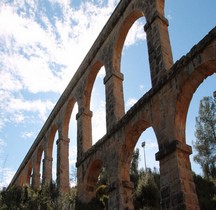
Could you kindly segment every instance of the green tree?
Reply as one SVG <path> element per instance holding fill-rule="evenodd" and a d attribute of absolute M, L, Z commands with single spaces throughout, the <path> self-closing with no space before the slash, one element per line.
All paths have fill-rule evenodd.
<path fill-rule="evenodd" d="M 203 173 L 204 173 L 204 177 L 209 178 L 216 178 L 216 98 L 208 97 L 204 97 L 200 102 L 199 112 L 199 116 L 197 117 L 196 118 L 196 129 L 195 134 L 196 140 L 193 144 L 195 149 L 197 153 L 194 157 L 194 161 L 195 161 L 201 165 Z"/>
<path fill-rule="evenodd" d="M 19 209 L 20 205 L 21 207 L 22 201 L 22 188 L 14 186 L 12 187 L 10 187 L 7 191 L 5 190 L 1 192 L 1 201 L 2 203 L 0 209 L 13 209 L 11 210 Z"/>
<path fill-rule="evenodd" d="M 97 186 L 104 185 L 108 185 L 108 176 L 107 171 L 105 167 L 103 167 L 98 179 Z"/>
<path fill-rule="evenodd" d="M 27 186 L 22 187 L 22 195 L 21 199 L 22 205 L 21 204 L 20 209 L 26 210 L 29 209 L 34 210 L 38 210 L 39 208 L 39 202 L 38 195 L 38 191 L 32 189 L 30 186 L 26 185 Z"/>
<path fill-rule="evenodd" d="M 212 182 L 206 179 L 205 179 L 198 175 L 194 174 L 194 181 L 196 186 L 196 190 L 198 197 L 200 208 L 202 210 L 207 210 L 205 209 L 211 210 L 215 210 L 216 208 L 216 185 Z"/>
<path fill-rule="evenodd" d="M 106 209 L 104 210 L 108 209 L 108 200 L 109 196 L 108 198 L 107 186 L 105 185 L 101 185 L 97 188 L 96 193 L 96 197 L 103 205 L 103 209 Z"/>
<path fill-rule="evenodd" d="M 133 201 L 134 199 L 134 205 L 135 209 L 149 209 L 153 210 L 159 209 L 160 201 L 160 191 L 156 182 L 156 178 L 157 180 L 159 175 L 160 174 L 152 173 L 150 169 L 148 172 L 141 172 L 138 180 L 138 184 L 136 190 L 135 188 L 134 196 Z"/>
<path fill-rule="evenodd" d="M 57 203 L 58 202 L 56 202 L 60 195 L 56 184 L 55 182 L 51 181 L 50 184 L 45 184 L 39 192 L 39 200 L 41 209 L 45 210 L 49 210 L 56 209 Z"/>
<path fill-rule="evenodd" d="M 131 159 L 130 174 L 130 180 L 133 182 L 135 189 L 138 183 L 139 175 L 138 165 L 139 163 L 139 150 L 138 148 L 133 152 L 132 161 Z"/>

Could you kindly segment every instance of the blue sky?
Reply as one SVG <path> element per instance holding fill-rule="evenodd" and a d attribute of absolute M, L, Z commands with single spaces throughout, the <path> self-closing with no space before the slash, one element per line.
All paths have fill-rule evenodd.
<path fill-rule="evenodd" d="M 82 0 L 1 0 L 0 5 L 0 187 L 7 186 L 33 142 L 55 104 L 104 25 L 113 11 L 119 0 Z M 166 0 L 165 13 L 169 23 L 170 40 L 173 52 L 174 61 L 178 60 L 185 54 L 216 25 L 216 0 L 205 1 L 201 0 Z M 140 18 L 132 27 L 127 37 L 122 57 L 121 70 L 125 77 L 124 86 L 125 106 L 127 110 L 147 91 L 151 88 L 146 41 L 143 29 L 145 18 Z M 103 79 L 104 73 L 102 68 L 94 85 L 91 107 L 93 114 L 93 142 L 97 141 L 105 132 L 105 103 Z M 216 74 L 206 80 L 197 90 L 191 103 L 187 119 L 187 144 L 194 140 L 195 121 L 198 111 L 200 99 L 204 96 L 210 96 L 216 88 Z M 139 167 L 143 167 L 143 151 L 141 147 L 141 142 L 146 141 L 146 151 L 147 167 L 158 167 L 158 163 L 154 159 L 154 155 L 158 150 L 155 136 L 151 128 L 144 132 L 137 144 L 141 154 Z M 73 113 L 70 124 L 70 168 L 74 167 L 76 159 L 76 128 L 75 113 Z M 201 173 L 199 166 L 192 161 L 192 169 L 197 173 Z"/>

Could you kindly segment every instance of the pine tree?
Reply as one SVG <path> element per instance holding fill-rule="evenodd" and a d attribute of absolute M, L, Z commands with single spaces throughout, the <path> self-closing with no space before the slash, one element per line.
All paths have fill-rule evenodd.
<path fill-rule="evenodd" d="M 156 183 L 156 180 L 160 174 L 152 173 L 150 169 L 148 172 L 141 171 L 139 177 L 137 187 L 134 192 L 134 205 L 135 209 L 149 209 L 154 210 L 159 209 L 160 201 L 160 191 Z"/>
<path fill-rule="evenodd" d="M 133 152 L 132 161 L 131 159 L 130 174 L 130 180 L 133 182 L 135 189 L 138 183 L 139 175 L 138 165 L 139 163 L 139 150 L 138 148 Z"/>
<path fill-rule="evenodd" d="M 216 98 L 208 97 L 204 97 L 200 102 L 199 112 L 199 116 L 197 117 L 196 118 L 196 129 L 195 134 L 196 140 L 193 144 L 195 149 L 197 153 L 194 157 L 194 161 L 195 161 L 200 164 L 205 177 L 208 178 L 216 178 Z"/>

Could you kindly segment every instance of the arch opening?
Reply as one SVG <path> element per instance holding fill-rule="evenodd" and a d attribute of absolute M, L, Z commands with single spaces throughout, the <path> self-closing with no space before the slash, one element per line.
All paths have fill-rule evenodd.
<path fill-rule="evenodd" d="M 30 161 L 30 163 L 28 165 L 26 177 L 26 183 L 27 185 L 32 186 L 32 180 L 33 172 L 32 161 Z"/>
<path fill-rule="evenodd" d="M 153 129 L 147 122 L 143 121 L 140 121 L 134 125 L 130 130 L 126 136 L 126 140 L 124 146 L 123 145 L 122 158 L 122 162 L 123 162 L 129 165 L 131 164 L 131 160 L 133 155 L 133 152 L 137 149 L 139 150 L 140 154 L 140 165 L 138 169 L 148 171 L 148 170 L 156 168 L 157 172 L 159 169 L 159 164 L 155 159 L 155 158 L 154 154 L 158 152 L 158 144 L 157 139 L 155 133 Z"/>
<path fill-rule="evenodd" d="M 87 171 L 85 180 L 86 180 L 85 188 L 86 186 L 85 194 L 85 198 L 87 201 L 91 201 L 94 199 L 98 200 L 105 208 L 108 204 L 108 187 L 109 183 L 108 178 L 108 172 L 104 166 L 102 161 L 98 159 L 97 159 L 90 165 Z"/>
<path fill-rule="evenodd" d="M 206 78 L 199 86 L 194 93 L 190 102 L 189 105 L 186 118 L 186 122 L 185 135 L 187 144 L 193 146 L 193 141 L 194 143 L 196 139 L 195 135 L 196 127 L 196 122 L 195 118 L 198 117 L 199 108 L 200 102 L 204 97 L 209 97 L 207 96 L 214 97 L 213 95 L 214 91 L 216 91 L 215 83 L 216 79 L 216 73 L 214 73 L 214 74 Z M 194 155 L 198 152 L 196 152 L 193 147 L 193 152 L 191 156 L 190 155 L 190 160 L 192 168 L 192 169 L 195 173 L 199 175 L 203 175 L 203 172 L 200 165 L 194 161 Z"/>
<path fill-rule="evenodd" d="M 105 67 L 99 62 L 97 62 L 92 68 L 89 76 L 85 90 L 85 101 L 84 105 L 86 109 L 92 111 L 91 127 L 92 131 L 92 144 L 95 144 L 99 139 L 103 137 L 103 136 L 106 132 L 106 112 L 105 108 L 106 104 L 105 97 L 105 86 L 103 82 L 103 81 L 105 74 Z"/>
<path fill-rule="evenodd" d="M 133 184 L 134 188 L 131 190 L 135 200 L 139 200 L 141 202 L 134 202 L 134 208 L 139 209 L 145 207 L 150 207 L 150 206 L 155 208 L 159 207 L 160 203 L 160 186 L 159 163 L 155 159 L 155 153 L 158 152 L 158 145 L 155 133 L 152 127 L 145 121 L 140 120 L 134 125 L 126 135 L 126 140 L 124 145 L 122 149 L 122 157 L 120 165 L 121 169 L 121 179 L 124 180 L 129 181 Z M 145 194 L 145 190 L 149 187 L 155 192 L 151 196 L 155 196 L 153 201 L 158 201 L 153 204 L 150 204 L 150 197 Z"/>
<path fill-rule="evenodd" d="M 120 32 L 119 37 L 116 44 L 114 56 L 114 67 L 117 71 L 119 69 L 124 75 L 123 88 L 125 104 L 125 111 L 129 110 L 137 101 L 141 97 L 152 87 L 148 57 L 148 52 L 146 39 L 146 35 L 143 28 L 146 22 L 146 20 L 143 13 L 139 11 L 134 11 L 127 17 L 125 21 L 122 25 Z"/>
<path fill-rule="evenodd" d="M 43 179 L 42 181 L 43 167 L 44 153 L 44 152 L 43 150 L 41 155 L 40 162 L 40 167 L 39 171 L 40 175 L 40 189 L 42 187 Z"/>
<path fill-rule="evenodd" d="M 70 139 L 69 148 L 69 171 L 70 187 L 76 186 L 77 184 L 77 170 L 76 166 L 77 156 L 77 125 L 76 116 L 78 112 L 78 106 L 77 102 L 76 102 L 73 107 L 72 113 L 70 118 L 69 127 L 69 133 L 68 135 Z"/>
<path fill-rule="evenodd" d="M 33 169 L 37 171 L 33 172 L 38 176 L 39 176 L 38 180 L 36 180 L 36 182 L 38 181 L 40 182 L 35 184 L 39 186 L 34 186 L 38 189 L 41 189 L 42 181 L 43 165 L 44 153 L 44 149 L 42 145 L 40 145 L 38 150 L 37 153 L 36 162 L 35 169 Z M 35 179 L 37 179 L 36 176 Z"/>
<path fill-rule="evenodd" d="M 58 139 L 58 135 L 57 126 L 54 124 L 51 129 L 50 131 L 50 135 L 48 137 L 47 147 L 45 152 L 44 155 L 44 160 L 42 161 L 46 161 L 43 164 L 48 161 L 50 163 L 44 167 L 47 167 L 45 171 L 43 171 L 43 179 L 47 179 L 43 181 L 50 183 L 50 181 L 55 182 L 56 182 L 57 164 L 57 147 L 56 142 Z M 44 169 L 46 168 L 42 168 Z"/>
<path fill-rule="evenodd" d="M 176 105 L 175 126 L 174 134 L 175 138 L 183 142 L 184 143 L 186 143 L 186 138 L 185 134 L 186 128 L 186 122 L 188 110 L 194 93 L 195 93 L 198 87 L 204 82 L 206 78 L 212 75 L 216 70 L 216 63 L 214 62 L 206 62 L 201 65 L 195 69 L 194 70 L 181 86 L 180 93 L 179 91 Z M 215 75 L 211 77 L 215 78 Z"/>
<path fill-rule="evenodd" d="M 92 141 L 94 145 L 100 138 L 101 138 L 105 135 L 106 131 L 106 106 L 105 91 L 105 87 L 103 83 L 103 79 L 105 75 L 105 71 L 104 67 L 102 67 L 99 72 L 99 73 L 96 78 L 92 92 L 91 107 L 92 113 L 93 111 L 92 122 Z"/>
<path fill-rule="evenodd" d="M 75 98 L 73 96 L 68 102 L 65 110 L 63 122 L 62 127 L 62 134 L 63 138 L 69 138 L 69 147 L 68 162 L 69 184 L 70 186 L 68 187 L 72 187 L 76 185 L 77 180 L 76 178 L 77 174 L 77 170 L 75 166 L 75 165 L 77 158 L 77 140 L 78 142 L 77 135 L 77 122 L 76 117 L 78 113 L 78 103 L 77 103 Z"/>
<path fill-rule="evenodd" d="M 48 138 L 50 139 L 48 139 L 48 143 L 47 147 L 48 146 L 47 150 L 47 154 L 46 155 L 51 158 L 53 157 L 53 146 L 55 145 L 54 141 L 55 142 L 57 130 L 57 126 L 56 125 L 52 125 L 54 126 L 51 128 L 50 134 Z"/>
<path fill-rule="evenodd" d="M 58 130 L 55 134 L 53 142 L 52 151 L 52 157 L 51 155 L 52 159 L 52 181 L 53 183 L 57 183 L 57 157 L 58 159 L 57 154 L 57 143 L 59 136 Z"/>

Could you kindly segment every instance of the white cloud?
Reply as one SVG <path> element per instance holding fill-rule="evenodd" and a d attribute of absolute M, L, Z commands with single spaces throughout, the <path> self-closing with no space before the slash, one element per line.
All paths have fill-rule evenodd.
<path fill-rule="evenodd" d="M 16 172 L 12 170 L 9 168 L 0 168 L 0 189 L 4 188 L 2 187 L 7 187 L 11 181 L 15 173 Z"/>
<path fill-rule="evenodd" d="M 139 88 L 141 91 L 145 89 L 145 86 L 144 85 L 140 85 Z"/>
<path fill-rule="evenodd" d="M 19 15 L 15 12 L 13 7 L 7 6 L 3 6 L 0 8 L 1 14 L 0 25 L 2 29 L 0 33 L 6 40 L 6 41 L 10 40 L 14 42 L 7 42 L 9 45 L 8 47 L 12 46 L 19 47 L 29 45 L 33 45 L 36 43 L 41 43 L 46 44 L 46 41 L 48 41 L 48 34 L 45 33 L 47 32 L 43 30 L 39 24 L 30 18 L 23 17 Z"/>
<path fill-rule="evenodd" d="M 0 153 L 1 153 L 3 149 L 6 145 L 6 144 L 1 138 L 0 141 Z"/>
<path fill-rule="evenodd" d="M 146 149 L 158 149 L 158 143 L 155 141 L 150 141 L 152 142 L 147 142 L 146 145 Z"/>
<path fill-rule="evenodd" d="M 1 69 L 0 72 L 1 74 L 0 87 L 3 89 L 7 91 L 16 91 L 22 89 L 22 85 L 20 81 L 15 78 L 10 72 L 6 72 L 6 71 L 1 72 Z"/>
<path fill-rule="evenodd" d="M 1 116 L 0 119 L 0 131 L 4 126 L 4 122 L 5 122 L 2 118 Z"/>
<path fill-rule="evenodd" d="M 168 20 L 171 20 L 172 19 L 172 15 L 170 14 L 168 14 L 167 17 Z"/>
<path fill-rule="evenodd" d="M 105 76 L 105 67 L 103 66 L 98 73 L 98 76 L 103 79 Z"/>
<path fill-rule="evenodd" d="M 151 86 L 149 85 L 139 85 L 139 90 L 143 93 L 148 92 L 146 91 L 150 90 Z"/>
<path fill-rule="evenodd" d="M 10 112 L 10 110 L 16 111 L 20 111 L 35 112 L 39 114 L 39 118 L 43 120 L 45 120 L 47 117 L 47 112 L 51 110 L 54 106 L 54 104 L 50 101 L 40 101 L 42 100 L 27 101 L 27 100 L 25 101 L 19 98 L 12 98 L 9 102 L 7 107 L 7 111 Z"/>
<path fill-rule="evenodd" d="M 2 187 L 7 187 L 7 186 L 10 182 L 14 173 L 13 171 L 8 168 L 5 168 L 5 164 L 7 159 L 7 155 L 5 159 L 3 156 L 4 149 L 7 145 L 4 140 L 0 139 L 0 189 L 4 188 Z"/>
<path fill-rule="evenodd" d="M 22 134 L 22 138 L 27 139 L 31 138 L 35 136 L 35 133 L 32 131 L 28 132 L 23 132 Z"/>
<path fill-rule="evenodd" d="M 126 103 L 126 110 L 129 110 L 137 101 L 137 99 L 133 98 L 129 98 Z"/>
<path fill-rule="evenodd" d="M 23 123 L 28 119 L 34 115 L 32 114 L 36 114 L 38 119 L 42 121 L 45 121 L 48 115 L 53 108 L 54 107 L 54 103 L 48 100 L 43 101 L 39 99 L 35 100 L 29 100 L 25 99 L 22 97 L 14 97 L 12 94 L 4 95 L 5 92 L 1 92 L 0 90 L 0 96 L 1 110 L 0 114 L 2 119 L 0 122 L 0 128 L 2 127 L 3 128 L 5 123 L 10 122 L 17 123 Z"/>
<path fill-rule="evenodd" d="M 20 123 L 24 121 L 25 119 L 24 114 L 22 113 L 15 113 L 13 116 L 13 121 L 16 123 Z"/>
<path fill-rule="evenodd" d="M 144 31 L 144 25 L 145 19 L 143 16 L 141 19 L 135 22 L 129 31 L 129 32 L 126 38 L 125 42 L 125 46 L 127 47 L 134 44 L 138 41 L 146 40 L 146 33 Z"/>

